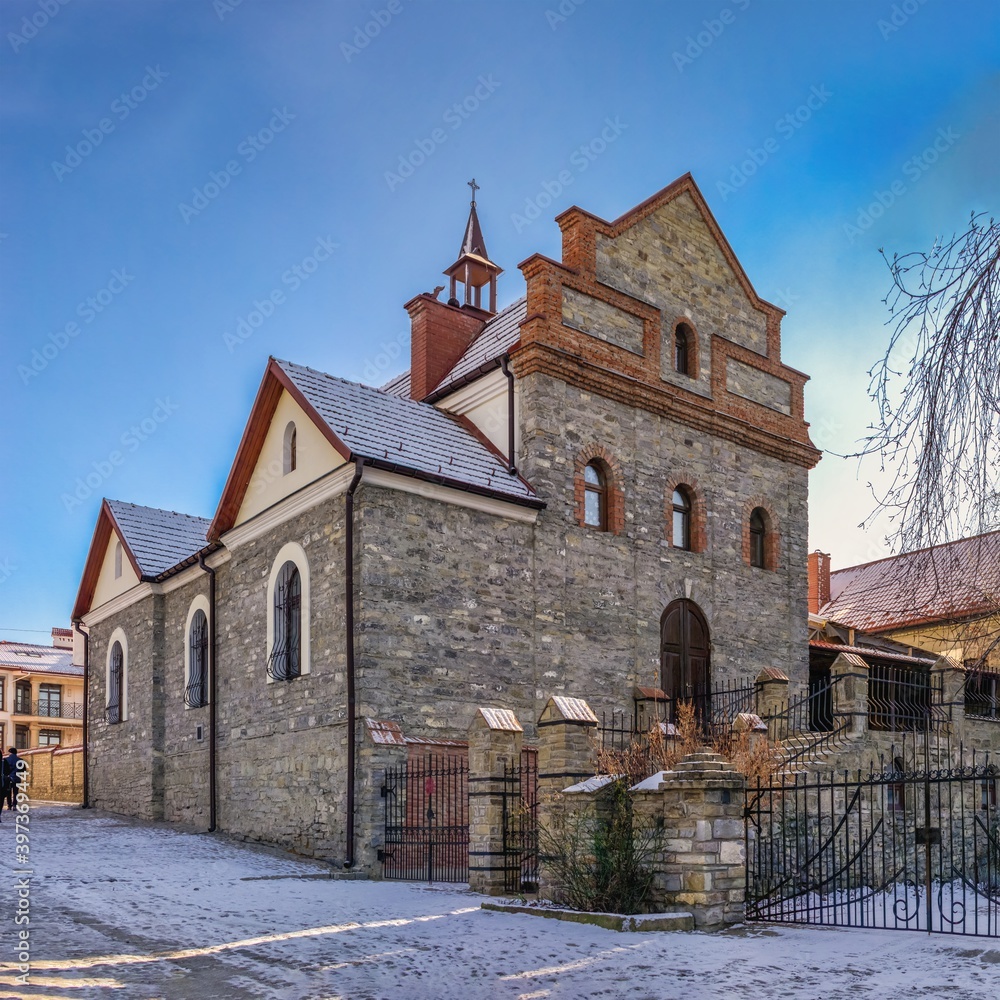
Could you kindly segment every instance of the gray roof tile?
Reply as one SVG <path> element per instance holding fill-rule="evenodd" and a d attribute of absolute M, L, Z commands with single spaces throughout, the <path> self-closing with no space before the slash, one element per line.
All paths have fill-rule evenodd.
<path fill-rule="evenodd" d="M 84 670 L 83 665 L 73 665 L 73 650 L 63 649 L 43 645 L 5 641 L 0 641 L 0 667 L 11 667 L 28 672 L 48 672 L 78 675 L 82 676 Z"/>
<path fill-rule="evenodd" d="M 143 576 L 156 577 L 191 557 L 207 545 L 206 533 L 210 523 L 209 519 L 108 499 L 108 505 L 127 545 L 136 558 Z"/>
<path fill-rule="evenodd" d="M 486 365 L 497 362 L 520 338 L 520 325 L 526 317 L 526 298 L 520 298 L 488 321 L 482 332 L 469 347 L 450 372 L 434 390 L 433 395 L 437 396 L 452 385 L 456 387 Z"/>
<path fill-rule="evenodd" d="M 500 458 L 467 429 L 458 419 L 428 404 L 398 397 L 379 390 L 288 362 L 275 361 L 308 400 L 336 436 L 356 455 L 371 459 L 384 466 L 389 465 L 485 493 L 537 504 L 535 493 L 522 479 L 509 473 Z"/>

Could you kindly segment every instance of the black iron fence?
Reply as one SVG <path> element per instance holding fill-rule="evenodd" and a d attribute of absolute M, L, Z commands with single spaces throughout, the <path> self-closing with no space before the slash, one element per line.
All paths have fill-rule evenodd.
<path fill-rule="evenodd" d="M 926 756 L 923 764 L 906 751 L 892 754 L 869 772 L 774 777 L 750 787 L 746 812 L 747 854 L 746 907 L 749 920 L 926 931 L 1000 936 L 1000 816 L 997 811 L 998 769 L 987 757 L 971 757 L 968 765 L 951 766 Z"/>
<path fill-rule="evenodd" d="M 67 703 L 60 700 L 44 700 L 32 702 L 26 699 L 15 699 L 14 714 L 38 717 L 74 719 L 83 719 L 83 707 L 81 703 Z"/>
<path fill-rule="evenodd" d="M 384 844 L 378 855 L 386 879 L 422 880 L 448 882 L 469 882 L 468 760 L 466 756 L 429 754 L 397 767 L 386 769 L 382 793 L 384 800 Z"/>
<path fill-rule="evenodd" d="M 510 763 L 504 770 L 503 822 L 504 891 L 516 893 L 536 891 L 538 886 L 538 842 L 537 751 L 532 748 L 524 748 L 519 761 Z"/>

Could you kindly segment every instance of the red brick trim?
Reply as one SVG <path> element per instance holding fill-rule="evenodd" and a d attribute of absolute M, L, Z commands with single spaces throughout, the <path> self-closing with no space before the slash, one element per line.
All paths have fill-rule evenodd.
<path fill-rule="evenodd" d="M 673 548 L 673 493 L 679 486 L 685 490 L 691 501 L 691 515 L 690 532 L 691 552 L 699 553 L 707 550 L 706 514 L 704 499 L 696 478 L 688 472 L 681 470 L 667 480 L 664 498 L 664 534 L 669 545 Z"/>
<path fill-rule="evenodd" d="M 593 444 L 587 446 L 579 452 L 575 462 L 574 477 L 574 506 L 577 523 L 582 527 L 592 531 L 606 531 L 617 536 L 623 532 L 625 524 L 623 478 L 620 463 L 616 456 L 603 446 Z M 601 529 L 585 523 L 585 500 L 586 488 L 584 475 L 587 465 L 595 461 L 599 463 L 605 478 L 607 507 L 606 516 L 607 529 Z"/>
<path fill-rule="evenodd" d="M 750 518 L 753 511 L 757 508 L 764 510 L 765 518 L 764 570 L 777 571 L 780 563 L 780 542 L 781 538 L 780 523 L 769 500 L 760 494 L 745 500 L 741 521 L 742 541 L 742 558 L 747 567 L 751 565 L 750 526 Z"/>

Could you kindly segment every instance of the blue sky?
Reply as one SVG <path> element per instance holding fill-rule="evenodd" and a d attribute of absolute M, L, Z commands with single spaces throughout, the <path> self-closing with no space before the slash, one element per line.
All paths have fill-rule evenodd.
<path fill-rule="evenodd" d="M 502 267 L 501 305 L 523 293 L 517 264 L 535 251 L 558 257 L 561 245 L 553 217 L 573 203 L 612 219 L 690 169 L 759 293 L 784 308 L 783 361 L 812 375 L 805 402 L 818 446 L 848 452 L 874 415 L 864 389 L 885 337 L 887 275 L 877 249 L 909 251 L 962 227 L 971 211 L 1000 211 L 1000 6 L 993 2 L 857 2 L 830 4 L 753 0 L 653 3 L 551 0 L 517 2 L 186 0 L 134 3 L 93 0 L 5 0 L 0 7 L 0 445 L 6 484 L 0 496 L 0 638 L 44 639 L 39 631 L 67 623 L 102 495 L 211 517 L 269 353 L 358 380 L 379 383 L 406 366 L 408 323 L 402 303 L 437 284 L 458 250 L 474 175 L 487 246 Z M 881 532 L 857 528 L 872 506 L 865 485 L 874 470 L 827 456 L 811 477 L 811 545 L 832 552 L 835 567 L 885 555 Z M 245 340 L 240 322 L 277 289 L 281 300 Z"/>

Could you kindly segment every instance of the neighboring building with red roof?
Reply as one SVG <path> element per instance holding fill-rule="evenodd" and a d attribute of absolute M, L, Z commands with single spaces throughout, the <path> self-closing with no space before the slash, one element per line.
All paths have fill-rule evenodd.
<path fill-rule="evenodd" d="M 564 236 L 561 262 L 534 254 L 520 264 L 526 293 L 501 310 L 496 303 L 500 267 L 488 257 L 474 201 L 457 258 L 445 271 L 448 284 L 405 303 L 411 322 L 410 369 L 378 389 L 287 361 L 269 359 L 224 488 L 211 519 L 107 500 L 103 502 L 73 615 L 88 629 L 92 748 L 102 764 L 91 773 L 91 802 L 103 808 L 218 828 L 375 869 L 381 802 L 353 798 L 372 781 L 354 756 L 391 722 L 407 732 L 408 746 L 460 746 L 478 708 L 513 710 L 529 738 L 550 695 L 585 698 L 599 711 L 630 707 L 636 687 L 663 689 L 672 698 L 711 697 L 721 684 L 751 687 L 761 670 L 783 670 L 800 689 L 807 684 L 806 586 L 807 472 L 818 460 L 804 416 L 804 375 L 783 364 L 780 352 L 782 310 L 759 297 L 689 174 L 612 222 L 571 207 L 556 218 Z"/>
<path fill-rule="evenodd" d="M 1000 667 L 1000 530 L 932 547 L 830 572 L 829 557 L 817 552 L 810 557 L 811 596 L 817 615 L 853 630 L 893 639 L 898 643 L 949 657 L 958 664 Z M 827 599 L 819 605 L 819 594 Z"/>

